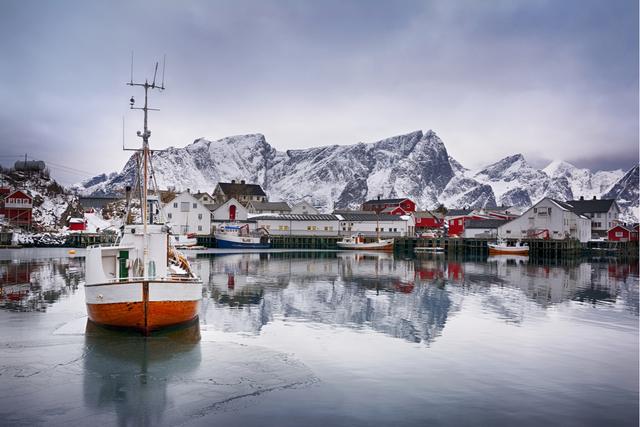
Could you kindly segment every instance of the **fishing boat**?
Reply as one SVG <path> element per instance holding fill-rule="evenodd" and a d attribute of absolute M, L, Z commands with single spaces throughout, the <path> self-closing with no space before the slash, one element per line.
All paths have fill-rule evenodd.
<path fill-rule="evenodd" d="M 216 230 L 214 234 L 218 248 L 249 249 L 267 249 L 271 247 L 267 231 L 262 228 L 253 232 L 249 232 L 249 224 L 238 224 L 231 223 L 227 224 L 223 224 Z"/>
<path fill-rule="evenodd" d="M 497 254 L 518 255 L 529 255 L 529 246 L 518 241 L 511 245 L 510 245 L 505 241 L 499 240 L 495 243 L 489 243 L 488 246 L 489 250 L 489 254 L 493 255 Z"/>
<path fill-rule="evenodd" d="M 365 237 L 361 234 L 357 234 L 342 239 L 342 240 L 337 242 L 337 246 L 341 249 L 356 250 L 364 250 L 371 251 L 375 250 L 380 251 L 392 251 L 394 246 L 394 239 L 384 239 L 378 238 L 372 242 L 366 242 Z"/>
<path fill-rule="evenodd" d="M 142 149 L 135 149 L 139 166 L 140 190 L 142 222 L 136 224 L 128 223 L 123 226 L 115 244 L 108 246 L 91 246 L 86 249 L 86 266 L 85 298 L 89 320 L 101 325 L 138 329 L 146 334 L 157 329 L 189 322 L 197 317 L 202 296 L 202 281 L 194 274 L 188 261 L 174 246 L 170 236 L 170 226 L 160 223 L 154 223 L 153 213 L 159 209 L 157 195 L 149 195 L 150 173 L 150 157 L 148 119 L 148 89 L 164 89 L 164 82 L 156 86 L 154 74 L 153 82 L 134 83 L 132 78 L 128 85 L 143 87 L 145 92 L 144 107 L 134 108 L 134 98 L 130 100 L 131 108 L 144 111 L 144 130 L 136 132 L 142 139 Z"/>

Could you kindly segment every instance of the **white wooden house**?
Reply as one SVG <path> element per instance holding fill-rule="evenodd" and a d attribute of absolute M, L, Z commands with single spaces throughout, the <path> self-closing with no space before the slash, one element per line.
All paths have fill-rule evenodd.
<path fill-rule="evenodd" d="M 564 202 L 549 198 L 544 198 L 526 211 L 521 216 L 498 227 L 498 237 L 509 239 L 518 239 L 530 237 L 541 238 L 547 236 L 552 239 L 563 239 L 570 238 L 585 242 L 589 241 L 591 237 L 591 222 L 589 218 L 574 211 L 572 206 Z"/>
<path fill-rule="evenodd" d="M 247 208 L 234 198 L 232 198 L 221 204 L 214 204 L 205 206 L 211 211 L 212 217 L 212 222 L 223 222 L 246 221 L 248 218 L 248 212 Z"/>
<path fill-rule="evenodd" d="M 172 225 L 174 233 L 181 234 L 187 234 L 191 233 L 200 234 L 210 234 L 211 228 L 211 213 L 201 202 L 190 193 L 186 191 L 176 195 L 175 197 L 164 204 L 161 209 L 161 215 L 166 221 Z"/>
<path fill-rule="evenodd" d="M 295 204 L 291 207 L 291 212 L 289 213 L 296 214 L 317 214 L 321 213 L 317 209 L 307 202 L 306 201 L 302 201 L 302 202 Z"/>
<path fill-rule="evenodd" d="M 603 238 L 607 236 L 607 231 L 614 226 L 615 226 L 619 219 L 620 209 L 618 205 L 614 199 L 598 199 L 594 197 L 586 200 L 582 197 L 578 200 L 567 201 L 566 204 L 571 205 L 574 212 L 581 214 L 591 219 L 591 238 Z"/>

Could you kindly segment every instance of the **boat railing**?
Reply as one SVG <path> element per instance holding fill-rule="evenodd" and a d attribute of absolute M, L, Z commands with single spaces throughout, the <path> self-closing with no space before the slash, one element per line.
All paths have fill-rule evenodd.
<path fill-rule="evenodd" d="M 152 282 L 182 282 L 186 283 L 191 282 L 200 282 L 200 279 L 196 277 L 182 277 L 178 276 L 162 277 L 144 277 L 140 276 L 138 277 L 116 278 L 110 279 L 106 282 L 115 284 L 118 283 L 125 284 L 131 282 L 139 282 L 143 281 Z"/>

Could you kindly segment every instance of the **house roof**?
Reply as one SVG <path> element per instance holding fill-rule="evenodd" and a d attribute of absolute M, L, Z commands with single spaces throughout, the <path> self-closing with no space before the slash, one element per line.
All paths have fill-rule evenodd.
<path fill-rule="evenodd" d="M 465 229 L 483 229 L 487 228 L 496 229 L 500 226 L 510 221 L 506 220 L 496 219 L 486 219 L 482 220 L 471 220 L 465 221 Z"/>
<path fill-rule="evenodd" d="M 248 204 L 251 204 L 255 210 L 272 210 L 285 211 L 289 212 L 292 210 L 286 202 L 259 202 L 253 201 Z"/>
<path fill-rule="evenodd" d="M 401 203 L 402 201 L 409 200 L 408 198 L 397 198 L 393 199 L 374 199 L 364 202 L 364 204 L 369 204 L 388 203 Z"/>
<path fill-rule="evenodd" d="M 346 214 L 371 214 L 375 215 L 377 211 L 371 210 L 357 210 L 341 209 L 337 209 L 333 211 L 333 214 L 341 214 L 339 215 Z"/>
<path fill-rule="evenodd" d="M 452 209 L 448 210 L 445 216 L 448 217 L 464 216 L 469 214 L 474 211 L 471 209 Z"/>
<path fill-rule="evenodd" d="M 563 209 L 572 212 L 581 217 L 585 219 L 590 219 L 582 214 L 585 212 L 582 212 L 571 205 L 567 202 L 563 202 L 555 199 L 548 199 L 550 200 L 556 204 Z"/>
<path fill-rule="evenodd" d="M 634 232 L 633 227 L 628 226 L 623 224 L 618 224 L 608 229 L 607 232 L 611 231 L 615 229 L 620 228 L 629 232 Z"/>
<path fill-rule="evenodd" d="M 254 217 L 254 219 L 259 220 L 276 220 L 299 221 L 338 221 L 338 217 L 334 215 L 330 214 L 281 214 L 277 215 L 262 215 L 258 217 Z"/>
<path fill-rule="evenodd" d="M 33 197 L 30 192 L 30 191 L 22 189 L 17 189 L 7 194 L 6 198 L 8 198 L 19 192 L 25 195 L 31 199 L 33 199 Z"/>
<path fill-rule="evenodd" d="M 205 192 L 197 192 L 192 194 L 195 198 L 199 200 L 205 196 L 207 196 L 212 199 L 212 197 L 209 193 Z"/>
<path fill-rule="evenodd" d="M 174 191 L 165 191 L 161 190 L 160 192 L 159 190 L 160 196 L 160 201 L 165 204 L 168 203 L 174 199 L 177 195 L 178 194 Z"/>
<path fill-rule="evenodd" d="M 572 211 L 578 214 L 591 213 L 604 213 L 608 212 L 613 204 L 616 203 L 615 199 L 590 199 L 586 200 L 571 200 L 564 203 L 572 206 Z"/>
<path fill-rule="evenodd" d="M 226 195 L 232 195 L 239 194 L 257 196 L 267 196 L 263 190 L 260 185 L 256 184 L 236 183 L 225 183 L 219 182 L 218 185 L 222 191 Z"/>
<path fill-rule="evenodd" d="M 219 203 L 215 204 L 204 204 L 205 207 L 212 212 L 218 209 L 224 203 Z"/>
<path fill-rule="evenodd" d="M 398 209 L 399 209 L 403 212 L 406 212 L 399 206 L 391 206 L 386 208 L 382 210 L 381 209 L 381 213 L 389 213 L 393 212 Z"/>
<path fill-rule="evenodd" d="M 338 215 L 344 221 L 373 221 L 371 222 L 380 221 L 406 221 L 400 217 L 402 216 L 394 215 L 389 215 L 383 214 L 377 215 L 374 213 L 342 213 Z"/>
<path fill-rule="evenodd" d="M 437 219 L 439 220 L 443 218 L 442 214 L 436 212 L 426 211 L 414 211 L 413 214 L 415 218 L 432 218 Z"/>

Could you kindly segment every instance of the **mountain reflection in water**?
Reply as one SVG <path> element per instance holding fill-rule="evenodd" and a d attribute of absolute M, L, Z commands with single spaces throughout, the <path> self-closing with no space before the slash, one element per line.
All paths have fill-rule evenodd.
<path fill-rule="evenodd" d="M 204 323 L 226 332 L 259 334 L 263 327 L 276 319 L 311 322 L 357 329 L 367 329 L 412 342 L 430 343 L 441 334 L 449 318 L 458 312 L 465 297 L 471 294 L 479 296 L 484 310 L 509 323 L 522 323 L 527 316 L 556 305 L 572 302 L 595 304 L 613 304 L 621 298 L 627 310 L 638 313 L 637 286 L 629 286 L 628 276 L 637 277 L 637 265 L 627 263 L 606 265 L 575 261 L 554 265 L 530 262 L 523 257 L 491 257 L 484 262 L 468 262 L 434 254 L 403 258 L 385 253 L 342 252 L 334 253 L 291 253 L 230 254 L 198 259 L 197 268 L 207 284 L 207 295 L 201 316 Z"/>

